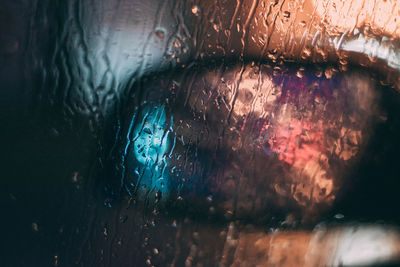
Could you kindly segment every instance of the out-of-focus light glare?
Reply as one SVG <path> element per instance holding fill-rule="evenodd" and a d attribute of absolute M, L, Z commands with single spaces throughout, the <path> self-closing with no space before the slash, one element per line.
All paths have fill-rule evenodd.
<path fill-rule="evenodd" d="M 359 34 L 357 39 L 353 39 L 345 41 L 342 41 L 339 39 L 334 40 L 335 46 L 339 49 L 346 51 L 354 52 L 363 54 L 367 55 L 372 58 L 375 58 L 383 60 L 387 62 L 388 66 L 397 70 L 400 70 L 400 54 L 399 50 L 394 47 L 394 45 L 388 42 L 386 43 L 384 38 L 380 41 L 374 38 L 370 38 L 366 39 L 362 34 Z"/>
<path fill-rule="evenodd" d="M 161 107 L 146 107 L 143 113 L 142 120 L 133 131 L 135 137 L 134 142 L 134 153 L 136 158 L 139 163 L 149 166 L 149 167 L 159 162 L 164 154 L 167 152 L 169 146 L 168 131 L 169 126 L 166 115 L 165 109 L 162 105 Z"/>
<path fill-rule="evenodd" d="M 139 182 L 140 190 L 144 195 L 151 191 L 160 197 L 167 197 L 169 192 L 169 178 L 167 169 L 168 169 L 167 155 L 170 151 L 170 134 L 173 124 L 173 117 L 167 117 L 165 106 L 147 105 L 142 111 L 140 116 L 133 129 L 132 150 L 137 162 L 144 168 L 140 175 Z"/>
<path fill-rule="evenodd" d="M 400 251 L 400 240 L 399 233 L 394 231 L 393 229 L 387 229 L 383 227 L 371 226 L 367 227 L 359 227 L 345 228 L 341 231 L 337 248 L 336 253 L 333 253 L 332 266 L 369 266 L 373 264 L 380 264 L 390 262 L 398 259 Z"/>

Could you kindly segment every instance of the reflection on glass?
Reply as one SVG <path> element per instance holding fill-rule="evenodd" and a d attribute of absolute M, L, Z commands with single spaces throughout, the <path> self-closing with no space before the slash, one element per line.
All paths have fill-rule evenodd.
<path fill-rule="evenodd" d="M 164 197 L 168 197 L 168 178 L 169 168 L 167 160 L 167 153 L 170 148 L 170 130 L 173 126 L 173 117 L 167 118 L 165 107 L 148 104 L 143 109 L 138 117 L 134 116 L 131 123 L 134 127 L 128 134 L 128 142 L 126 146 L 125 154 L 129 153 L 126 150 L 132 150 L 136 163 L 130 156 L 128 164 L 132 167 L 134 165 L 136 178 L 136 192 L 133 194 L 139 194 L 143 197 L 151 192 L 156 193 L 158 198 Z"/>
<path fill-rule="evenodd" d="M 22 236 L 25 242 L 18 242 L 14 266 L 80 265 L 85 266 L 216 266 L 283 266 L 366 265 L 398 259 L 399 231 L 375 220 L 399 224 L 398 199 L 399 102 L 399 6 L 395 0 L 379 1 L 316 1 L 246 0 L 240 1 L 132 0 L 13 1 L 5 0 L 5 35 L 1 37 L 6 69 L 4 88 L 11 88 L 9 95 L 19 92 L 7 84 L 21 84 L 21 92 L 32 97 L 33 124 L 30 117 L 19 126 L 19 120 L 7 119 L 14 125 L 10 145 L 15 160 L 4 176 L 15 184 L 5 191 L 12 211 L 11 221 L 25 213 L 27 217 L 11 235 Z M 26 125 L 36 126 L 36 130 L 25 132 Z M 372 224 L 348 223 L 364 219 Z"/>

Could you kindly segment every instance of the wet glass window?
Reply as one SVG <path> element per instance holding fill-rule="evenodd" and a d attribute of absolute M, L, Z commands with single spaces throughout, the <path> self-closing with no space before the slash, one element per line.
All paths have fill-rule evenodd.
<path fill-rule="evenodd" d="M 400 79 L 400 7 L 395 0 L 379 1 L 353 1 L 173 0 L 134 0 L 6 1 L 0 4 L 0 80 L 1 142 L 3 223 L 4 237 L 4 266 L 368 266 L 395 265 L 400 263 L 399 192 Z"/>

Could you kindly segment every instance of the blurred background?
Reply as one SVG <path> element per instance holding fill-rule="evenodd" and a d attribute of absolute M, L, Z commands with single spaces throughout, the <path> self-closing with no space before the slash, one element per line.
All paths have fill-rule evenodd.
<path fill-rule="evenodd" d="M 399 206 L 400 97 L 398 83 L 400 61 L 396 6 L 392 0 L 366 10 L 370 3 L 339 6 L 311 1 L 183 1 L 133 0 L 13 1 L 3 0 L 0 4 L 0 139 L 2 228 L 2 266 L 276 266 L 373 266 L 398 263 L 400 253 Z M 347 25 L 334 17 L 359 18 Z M 386 20 L 379 17 L 392 11 Z M 360 10 L 355 16 L 350 10 Z"/>

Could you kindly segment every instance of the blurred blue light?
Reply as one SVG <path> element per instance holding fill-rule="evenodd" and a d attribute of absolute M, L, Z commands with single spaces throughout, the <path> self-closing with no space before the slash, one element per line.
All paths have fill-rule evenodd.
<path fill-rule="evenodd" d="M 164 155 L 168 150 L 170 141 L 168 135 L 170 126 L 166 116 L 165 107 L 163 106 L 157 106 L 155 107 L 146 107 L 143 112 L 142 121 L 138 124 L 133 133 L 135 137 L 134 142 L 134 153 L 138 162 L 147 166 L 150 167 L 159 163 Z M 171 119 L 171 125 L 172 123 L 172 117 Z"/>

